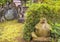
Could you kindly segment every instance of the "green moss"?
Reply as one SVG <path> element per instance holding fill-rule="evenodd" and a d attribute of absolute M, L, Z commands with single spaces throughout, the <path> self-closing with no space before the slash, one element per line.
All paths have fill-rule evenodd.
<path fill-rule="evenodd" d="M 15 42 L 14 38 L 15 40 L 15 37 L 19 37 L 22 38 L 23 36 L 22 37 L 23 33 L 23 30 L 24 24 L 19 23 L 18 24 L 16 20 L 11 20 L 13 21 L 6 21 L 2 23 L 0 23 L 0 27 L 2 27 L 0 30 L 1 30 L 0 33 L 1 33 L 0 37 L 0 41 L 4 41 L 5 39 L 12 42 L 14 41 Z"/>

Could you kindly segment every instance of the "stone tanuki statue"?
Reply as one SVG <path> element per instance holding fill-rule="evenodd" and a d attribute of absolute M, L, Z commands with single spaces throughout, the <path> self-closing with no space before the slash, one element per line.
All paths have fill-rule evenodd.
<path fill-rule="evenodd" d="M 40 19 L 40 21 L 37 25 L 36 23 L 35 30 L 35 31 L 31 33 L 32 37 L 32 39 L 36 40 L 40 39 L 39 40 L 41 39 L 43 42 L 44 38 L 47 38 L 46 41 L 48 38 L 49 36 L 50 38 L 50 29 L 51 27 L 47 22 L 46 18 L 44 18 Z"/>

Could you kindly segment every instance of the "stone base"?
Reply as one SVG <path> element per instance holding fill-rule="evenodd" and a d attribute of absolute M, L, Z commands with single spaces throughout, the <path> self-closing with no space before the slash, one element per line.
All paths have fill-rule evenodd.
<path fill-rule="evenodd" d="M 19 19 L 18 20 L 19 23 L 24 23 L 25 19 L 24 21 L 24 18 L 21 18 Z"/>
<path fill-rule="evenodd" d="M 40 37 L 36 39 L 34 39 L 30 42 L 51 42 L 51 37 Z"/>

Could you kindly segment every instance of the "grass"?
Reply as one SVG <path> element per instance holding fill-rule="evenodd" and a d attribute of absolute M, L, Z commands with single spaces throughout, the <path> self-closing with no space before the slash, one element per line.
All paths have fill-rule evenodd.
<path fill-rule="evenodd" d="M 24 25 L 25 24 L 19 23 L 18 24 L 16 20 L 11 20 L 13 21 L 6 21 L 2 23 L 0 23 L 0 27 L 3 29 L 0 29 L 1 34 L 0 35 L 0 41 L 3 41 L 6 39 L 9 41 L 13 42 L 13 39 L 16 37 L 20 36 L 22 39 L 23 35 L 22 37 L 23 33 L 23 29 Z M 6 42 L 7 41 L 5 41 L 5 42 Z M 14 42 L 15 42 L 15 41 L 14 40 Z"/>

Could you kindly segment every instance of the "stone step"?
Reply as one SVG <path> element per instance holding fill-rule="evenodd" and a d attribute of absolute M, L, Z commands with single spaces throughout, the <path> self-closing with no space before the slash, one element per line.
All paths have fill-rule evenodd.
<path fill-rule="evenodd" d="M 36 39 L 33 39 L 32 42 L 51 42 L 51 37 L 40 37 Z"/>

